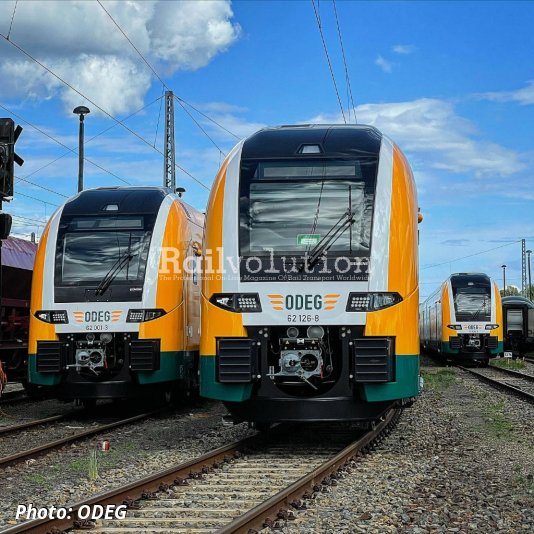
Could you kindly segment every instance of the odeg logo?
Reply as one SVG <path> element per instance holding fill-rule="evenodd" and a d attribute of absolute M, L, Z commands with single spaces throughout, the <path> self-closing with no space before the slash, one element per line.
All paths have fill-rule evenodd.
<path fill-rule="evenodd" d="M 276 294 L 271 294 L 267 295 L 271 302 L 272 308 L 278 311 L 282 310 L 301 311 L 317 311 L 321 310 L 328 311 L 334 309 L 341 295 L 332 293 L 323 295 L 319 294 L 290 294 L 286 295 Z"/>
<path fill-rule="evenodd" d="M 86 311 L 85 314 L 85 322 L 109 322 L 111 319 L 111 311 Z"/>
<path fill-rule="evenodd" d="M 297 294 L 299 295 L 286 295 L 285 300 L 285 306 L 287 310 L 321 310 L 323 302 L 322 295 L 315 295 L 309 294 L 303 295 Z"/>

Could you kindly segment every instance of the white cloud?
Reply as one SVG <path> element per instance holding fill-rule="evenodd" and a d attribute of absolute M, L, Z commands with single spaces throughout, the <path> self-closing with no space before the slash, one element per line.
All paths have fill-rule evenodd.
<path fill-rule="evenodd" d="M 380 55 L 379 54 L 375 61 L 375 64 L 381 68 L 385 73 L 391 73 L 392 71 L 392 67 L 393 67 L 392 63 L 388 61 Z"/>
<path fill-rule="evenodd" d="M 522 105 L 530 105 L 534 104 L 534 80 L 528 81 L 526 87 L 513 91 L 489 92 L 478 95 L 480 98 L 492 101 L 503 102 L 516 102 Z"/>
<path fill-rule="evenodd" d="M 132 111 L 142 106 L 143 99 L 153 80 L 152 73 L 97 2 L 78 1 L 66 2 L 56 0 L 43 2 L 19 2 L 11 35 L 11 39 L 103 108 L 113 115 Z M 105 7 L 148 61 L 163 75 L 180 70 L 196 70 L 205 66 L 218 54 L 227 50 L 240 35 L 240 26 L 234 21 L 230 1 L 170 2 L 157 0 L 149 2 L 135 1 L 104 1 Z M 80 97 L 43 69 L 5 42 L 0 54 L 0 98 L 25 97 L 40 101 L 60 96 L 69 112 L 73 105 L 82 103 Z M 6 34 L 8 28 L 1 27 L 1 32 Z"/>
<path fill-rule="evenodd" d="M 417 49 L 414 45 L 409 44 L 407 45 L 399 44 L 394 46 L 393 45 L 392 50 L 394 53 L 402 55 L 406 55 L 414 53 Z"/>
<path fill-rule="evenodd" d="M 405 102 L 360 105 L 355 110 L 360 123 L 373 125 L 394 139 L 400 147 L 416 159 L 423 170 L 427 169 L 444 170 L 456 173 L 471 173 L 478 177 L 487 177 L 508 176 L 523 170 L 525 166 L 518 153 L 500 145 L 480 138 L 472 122 L 456 114 L 452 103 L 437 99 L 424 98 Z M 321 114 L 313 118 L 310 122 L 331 123 L 342 123 L 340 114 L 332 115 Z"/>

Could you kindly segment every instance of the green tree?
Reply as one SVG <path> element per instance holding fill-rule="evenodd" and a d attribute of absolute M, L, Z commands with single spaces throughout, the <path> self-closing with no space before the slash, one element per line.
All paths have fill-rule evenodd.
<path fill-rule="evenodd" d="M 518 296 L 521 294 L 519 290 L 516 286 L 512 286 L 510 285 L 506 287 L 505 293 L 503 289 L 500 290 L 501 297 L 502 296 Z M 534 291 L 533 294 L 534 296 Z"/>

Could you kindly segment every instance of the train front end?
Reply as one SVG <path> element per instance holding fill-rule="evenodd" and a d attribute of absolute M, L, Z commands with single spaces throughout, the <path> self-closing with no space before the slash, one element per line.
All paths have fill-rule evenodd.
<path fill-rule="evenodd" d="M 452 275 L 443 286 L 441 298 L 442 314 L 441 350 L 444 356 L 450 359 L 478 363 L 487 363 L 489 359 L 503 352 L 503 323 L 501 297 L 496 283 L 483 273 L 458 273 Z"/>
<path fill-rule="evenodd" d="M 188 326 L 184 325 L 185 287 L 180 275 L 163 273 L 160 267 L 162 255 L 168 248 L 173 250 L 189 243 L 187 219 L 177 197 L 164 188 L 104 188 L 85 191 L 70 200 L 53 215 L 41 238 L 35 264 L 32 289 L 29 352 L 29 381 L 55 396 L 67 399 L 76 399 L 89 404 L 99 399 L 116 399 L 132 397 L 151 387 L 159 392 L 179 380 L 188 380 L 192 371 L 195 349 L 192 338 L 186 339 Z M 194 332 L 198 345 L 198 324 Z"/>
<path fill-rule="evenodd" d="M 264 129 L 236 146 L 225 161 L 215 181 L 208 204 L 204 237 L 204 266 L 201 305 L 202 330 L 200 367 L 201 395 L 224 401 L 235 421 L 267 423 L 278 421 L 346 421 L 371 420 L 381 416 L 393 403 L 409 402 L 419 393 L 419 371 L 417 231 L 418 210 L 413 175 L 401 151 L 375 128 L 366 126 L 325 126 L 313 125 Z"/>

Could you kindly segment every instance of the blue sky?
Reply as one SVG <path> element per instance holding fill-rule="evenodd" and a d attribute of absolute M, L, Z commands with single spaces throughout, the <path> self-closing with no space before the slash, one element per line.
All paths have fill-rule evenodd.
<path fill-rule="evenodd" d="M 528 246 L 534 247 L 534 224 L 532 217 L 534 162 L 534 35 L 531 29 L 534 12 L 533 2 L 352 2 L 336 1 L 358 120 L 376 125 L 395 140 L 407 154 L 415 174 L 424 221 L 420 227 L 421 294 L 428 295 L 451 271 L 484 271 L 502 281 L 501 263 L 508 264 L 507 281 L 520 285 L 520 247 L 518 243 L 438 267 L 428 267 L 525 238 Z M 310 121 L 341 121 L 341 116 L 310 1 L 281 2 L 240 1 L 236 2 L 101 2 L 174 92 L 242 138 L 264 125 Z M 124 122 L 148 141 L 144 143 L 89 104 L 92 111 L 86 120 L 86 139 L 114 127 L 86 144 L 86 157 L 110 172 L 105 172 L 88 162 L 85 167 L 86 187 L 122 184 L 113 174 L 136 185 L 162 183 L 162 157 L 149 143 L 162 150 L 161 122 L 156 136 L 160 102 L 162 86 L 97 2 L 18 2 L 9 38 L 118 119 L 146 106 L 145 110 Z M 27 162 L 17 171 L 16 198 L 5 209 L 16 216 L 13 233 L 21 235 L 42 231 L 42 221 L 76 189 L 77 155 L 57 144 L 57 140 L 76 151 L 78 122 L 71 109 L 85 101 L 4 40 L 0 38 L 0 105 L 0 116 L 19 115 L 53 137 L 56 142 L 14 117 L 25 128 L 17 149 Z M 179 106 L 175 106 L 177 161 L 209 188 L 222 155 Z M 332 2 L 324 0 L 318 3 L 323 29 L 345 109 L 348 105 L 345 78 Z M 237 140 L 188 108 L 224 154 Z M 187 189 L 186 199 L 201 210 L 206 204 L 207 190 L 179 172 L 176 180 Z M 0 34 L 8 35 L 15 2 L 5 0 L 0 18 Z M 25 182 L 23 178 L 55 191 L 58 195 Z M 67 152 L 58 162 L 46 165 Z"/>

